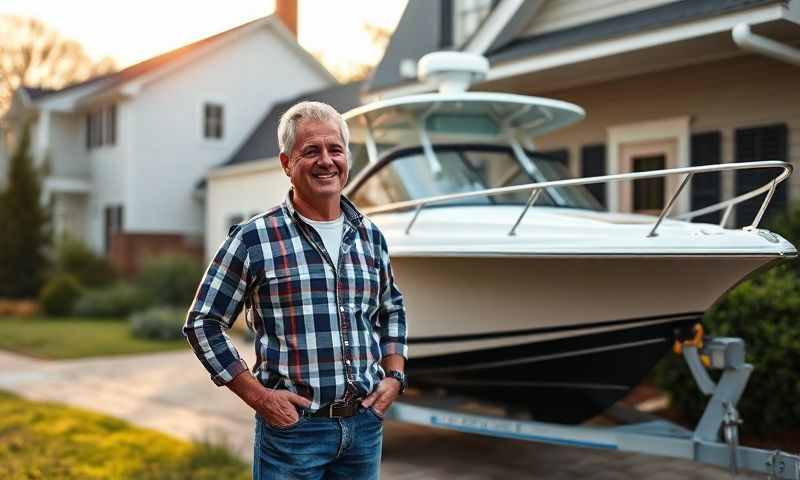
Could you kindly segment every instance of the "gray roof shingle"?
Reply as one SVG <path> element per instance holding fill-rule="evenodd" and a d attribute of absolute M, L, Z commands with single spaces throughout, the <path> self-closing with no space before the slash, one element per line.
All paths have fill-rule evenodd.
<path fill-rule="evenodd" d="M 277 128 L 281 115 L 293 105 L 302 101 L 317 101 L 327 103 L 342 113 L 361 105 L 360 92 L 364 82 L 355 82 L 343 85 L 338 85 L 321 90 L 307 93 L 283 102 L 275 104 L 240 147 L 222 166 L 241 164 L 264 159 L 278 157 L 279 149 L 277 142 Z"/>

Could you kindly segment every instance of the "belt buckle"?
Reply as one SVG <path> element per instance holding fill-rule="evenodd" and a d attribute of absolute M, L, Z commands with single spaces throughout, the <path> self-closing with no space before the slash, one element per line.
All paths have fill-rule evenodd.
<path fill-rule="evenodd" d="M 336 400 L 338 401 L 331 402 L 329 406 L 329 418 L 344 418 L 344 415 L 334 413 L 335 409 L 344 408 L 348 406 L 350 402 L 343 400 Z"/>

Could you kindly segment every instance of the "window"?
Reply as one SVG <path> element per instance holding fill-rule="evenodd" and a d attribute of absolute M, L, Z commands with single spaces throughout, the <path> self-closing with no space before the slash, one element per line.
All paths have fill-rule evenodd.
<path fill-rule="evenodd" d="M 107 146 L 115 145 L 117 136 L 116 132 L 117 126 L 117 109 L 115 104 L 102 107 L 87 113 L 86 120 L 86 145 L 88 150 L 106 145 Z"/>
<path fill-rule="evenodd" d="M 664 197 L 665 181 L 664 177 L 657 177 L 637 180 L 633 181 L 633 211 L 645 213 L 658 213 L 664 206 Z M 638 157 L 633 159 L 633 172 L 644 172 L 654 170 L 660 170 L 665 168 L 666 158 L 664 155 L 653 155 L 655 156 Z"/>
<path fill-rule="evenodd" d="M 471 36 L 475 33 L 494 7 L 497 2 L 494 0 L 454 0 L 453 9 L 453 45 L 460 46 L 467 42 Z"/>
<path fill-rule="evenodd" d="M 224 108 L 222 104 L 206 103 L 204 106 L 204 138 L 213 139 L 223 139 Z"/>

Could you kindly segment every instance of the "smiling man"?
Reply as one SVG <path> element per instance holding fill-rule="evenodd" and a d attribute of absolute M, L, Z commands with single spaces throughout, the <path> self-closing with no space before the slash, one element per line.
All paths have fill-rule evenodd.
<path fill-rule="evenodd" d="M 189 311 L 183 333 L 216 384 L 228 387 L 256 412 L 254 479 L 373 479 L 379 477 L 384 412 L 405 388 L 404 364 L 407 357 L 405 311 L 402 296 L 394 281 L 385 238 L 341 193 L 349 174 L 349 131 L 340 114 L 327 104 L 305 101 L 290 108 L 282 117 L 278 129 L 281 164 L 292 185 L 284 203 L 238 226 L 233 227 L 208 268 Z M 256 336 L 256 362 L 251 375 L 226 333 L 244 307 Z"/>

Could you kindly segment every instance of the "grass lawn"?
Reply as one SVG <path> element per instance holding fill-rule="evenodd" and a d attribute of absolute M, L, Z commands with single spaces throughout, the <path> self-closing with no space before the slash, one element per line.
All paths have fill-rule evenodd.
<path fill-rule="evenodd" d="M 126 422 L 102 415 L 50 403 L 32 402 L 0 391 L 0 478 L 7 480 L 38 479 L 80 480 L 103 479 L 175 480 L 248 479 L 251 475 L 247 465 L 223 448 L 182 441 L 154 431 L 135 427 Z"/>
<path fill-rule="evenodd" d="M 67 318 L 63 319 L 0 317 L 0 349 L 8 350 L 40 358 L 59 359 L 165 351 L 169 350 L 188 349 L 188 343 L 184 340 L 157 341 L 137 338 L 131 335 L 128 321 L 112 319 L 95 319 Z"/>

